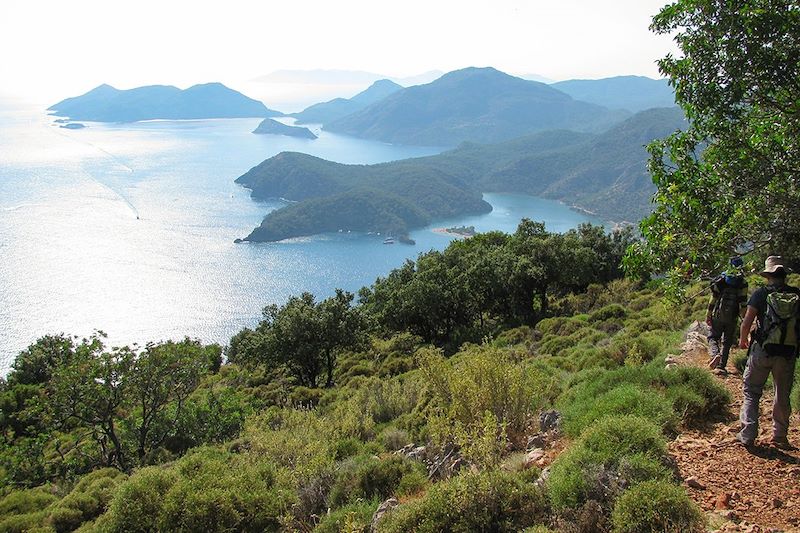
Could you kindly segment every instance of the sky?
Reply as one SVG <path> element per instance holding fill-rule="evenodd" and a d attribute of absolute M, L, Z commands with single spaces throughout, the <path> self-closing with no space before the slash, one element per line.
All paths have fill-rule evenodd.
<path fill-rule="evenodd" d="M 668 36 L 653 35 L 648 29 L 651 18 L 667 0 L 407 0 L 389 2 L 384 0 L 192 0 L 0 0 L 0 92 L 51 102 L 79 94 L 105 82 L 122 89 L 151 84 L 168 84 L 184 88 L 197 83 L 220 81 L 234 88 L 254 87 L 252 80 L 277 70 L 337 69 L 367 71 L 395 77 L 413 76 L 431 70 L 448 71 L 471 66 L 491 66 L 514 75 L 535 74 L 556 81 L 579 78 L 590 79 L 629 74 L 659 77 L 656 60 L 675 48 Z M 273 90 L 276 101 L 288 96 Z M 263 96 L 271 93 L 261 86 Z"/>

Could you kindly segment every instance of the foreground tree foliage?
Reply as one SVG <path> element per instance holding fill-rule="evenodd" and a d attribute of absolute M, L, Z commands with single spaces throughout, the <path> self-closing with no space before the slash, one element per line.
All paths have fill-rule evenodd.
<path fill-rule="evenodd" d="M 731 254 L 753 251 L 758 255 L 773 253 L 796 257 L 800 240 L 800 194 L 797 177 L 800 166 L 800 16 L 800 4 L 795 0 L 746 0 L 735 2 L 716 0 L 680 0 L 665 7 L 653 20 L 652 29 L 659 34 L 674 34 L 682 55 L 668 56 L 659 62 L 660 69 L 675 89 L 677 102 L 684 110 L 690 122 L 689 127 L 651 145 L 650 170 L 657 188 L 654 213 L 640 225 L 647 243 L 632 251 L 627 266 L 633 271 L 650 268 L 683 279 L 720 269 Z"/>
<path fill-rule="evenodd" d="M 260 364 L 271 366 L 283 365 L 295 378 L 300 385 L 314 388 L 318 386 L 320 377 L 324 376 L 324 386 L 333 386 L 333 375 L 337 355 L 341 350 L 357 348 L 364 343 L 367 330 L 367 323 L 361 309 L 352 307 L 353 295 L 338 289 L 334 296 L 316 304 L 313 294 L 305 293 L 298 297 L 291 297 L 284 306 L 270 305 L 263 310 L 263 319 L 255 331 L 245 329 L 232 339 L 228 355 L 230 361 L 252 366 Z"/>

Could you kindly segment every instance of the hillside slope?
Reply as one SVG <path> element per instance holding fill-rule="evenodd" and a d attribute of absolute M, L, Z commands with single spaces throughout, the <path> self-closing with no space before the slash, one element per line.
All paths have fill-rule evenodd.
<path fill-rule="evenodd" d="M 300 112 L 290 115 L 297 119 L 297 124 L 305 124 L 314 123 L 325 124 L 356 112 L 374 103 L 379 101 L 396 92 L 402 90 L 402 86 L 391 81 L 386 79 L 376 81 L 367 89 L 348 99 L 338 98 L 325 102 L 312 105 Z"/>
<path fill-rule="evenodd" d="M 554 129 L 572 129 L 578 131 L 600 131 L 625 118 L 627 114 L 621 111 L 612 111 L 600 106 L 575 100 L 563 93 L 545 84 L 514 77 L 491 68 L 469 68 L 449 73 L 429 84 L 410 87 L 394 94 L 360 111 L 325 125 L 325 130 L 388 142 L 414 145 L 453 146 L 465 141 L 484 143 L 495 143 L 539 131 Z"/>
<path fill-rule="evenodd" d="M 575 99 L 603 106 L 612 109 L 624 109 L 633 113 L 656 107 L 669 107 L 675 105 L 674 91 L 669 85 L 666 79 L 653 79 L 641 76 L 618 76 L 609 78 L 593 80 L 568 80 L 551 84 L 551 86 L 569 95 Z"/>

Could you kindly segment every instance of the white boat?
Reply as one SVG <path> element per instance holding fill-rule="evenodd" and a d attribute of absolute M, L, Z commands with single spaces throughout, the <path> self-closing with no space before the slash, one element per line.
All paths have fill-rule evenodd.
<path fill-rule="evenodd" d="M 383 244 L 394 244 L 395 242 L 393 238 L 391 237 L 387 237 L 383 242 Z"/>

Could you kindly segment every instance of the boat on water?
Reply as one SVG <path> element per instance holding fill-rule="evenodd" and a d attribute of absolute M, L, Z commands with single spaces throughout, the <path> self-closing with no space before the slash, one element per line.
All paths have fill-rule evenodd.
<path fill-rule="evenodd" d="M 395 242 L 393 238 L 391 237 L 387 237 L 383 242 L 383 244 L 394 244 Z"/>

